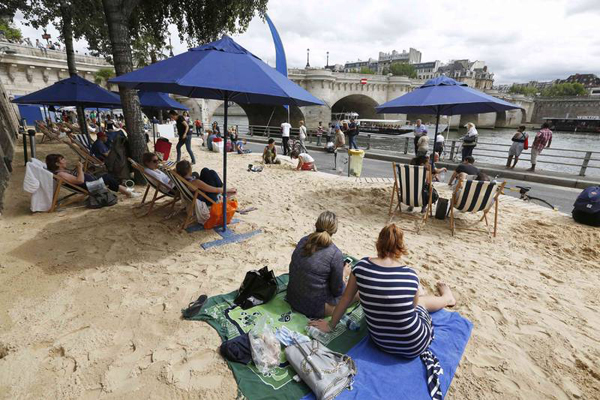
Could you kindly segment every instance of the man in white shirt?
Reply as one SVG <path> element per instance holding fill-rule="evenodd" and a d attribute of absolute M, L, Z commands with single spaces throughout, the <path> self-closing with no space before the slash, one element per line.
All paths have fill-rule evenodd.
<path fill-rule="evenodd" d="M 287 122 L 285 122 L 281 124 L 281 129 L 283 145 L 284 155 L 287 155 L 290 151 L 289 146 L 289 142 L 291 126 L 292 125 Z"/>

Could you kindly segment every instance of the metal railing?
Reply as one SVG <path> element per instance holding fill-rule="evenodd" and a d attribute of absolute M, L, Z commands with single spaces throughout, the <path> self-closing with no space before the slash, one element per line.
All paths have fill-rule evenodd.
<path fill-rule="evenodd" d="M 580 176 L 585 176 L 589 169 L 596 170 L 600 176 L 600 152 L 580 149 L 569 149 L 552 147 L 546 149 L 538 156 L 537 163 L 542 164 L 566 167 L 564 173 L 576 173 Z M 371 134 L 361 133 L 357 139 L 359 146 L 368 150 L 384 150 L 407 155 L 415 154 L 413 137 Z M 508 155 L 508 151 L 511 145 L 479 141 L 473 152 L 474 158 L 499 165 L 505 165 Z M 248 126 L 238 125 L 238 133 L 251 136 L 273 137 L 277 138 L 281 137 L 281 128 L 277 126 L 258 126 L 254 125 Z M 460 161 L 462 140 L 458 139 L 449 139 L 444 142 L 444 149 L 442 153 L 442 159 L 456 162 Z M 308 144 L 316 141 L 316 128 L 308 128 Z M 530 162 L 529 154 L 523 153 L 519 160 Z M 291 137 L 297 137 L 299 128 L 291 128 Z M 323 134 L 323 145 L 325 145 L 326 134 Z M 434 145 L 430 142 L 430 152 Z M 386 144 L 381 144 L 384 139 Z"/>

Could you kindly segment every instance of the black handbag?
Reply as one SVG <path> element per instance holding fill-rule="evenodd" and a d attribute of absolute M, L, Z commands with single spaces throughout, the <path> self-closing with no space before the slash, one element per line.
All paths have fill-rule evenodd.
<path fill-rule="evenodd" d="M 244 310 L 252 307 L 266 303 L 274 297 L 277 292 L 277 282 L 274 273 L 265 266 L 259 270 L 254 270 L 247 272 L 243 282 L 238 291 L 238 295 L 233 302 L 238 305 Z"/>

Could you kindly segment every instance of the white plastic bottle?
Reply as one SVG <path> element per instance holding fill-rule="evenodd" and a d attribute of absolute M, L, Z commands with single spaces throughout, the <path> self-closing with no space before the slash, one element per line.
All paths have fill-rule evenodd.
<path fill-rule="evenodd" d="M 325 342 L 328 337 L 328 334 L 320 330 L 316 327 L 312 326 L 307 327 L 307 332 L 310 337 L 322 343 L 326 343 Z"/>

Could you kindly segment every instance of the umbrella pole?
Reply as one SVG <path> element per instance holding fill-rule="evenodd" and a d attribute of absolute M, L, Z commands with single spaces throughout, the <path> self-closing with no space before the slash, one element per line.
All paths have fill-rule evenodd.
<path fill-rule="evenodd" d="M 436 120 L 436 124 L 433 143 L 433 151 L 430 158 L 431 158 L 431 175 L 433 179 L 433 175 L 434 176 L 435 154 L 436 141 L 438 133 L 439 124 L 440 116 L 440 109 L 438 105 L 437 109 Z M 430 197 L 433 190 L 433 180 L 432 178 L 431 186 L 429 189 Z M 426 211 L 429 212 L 429 210 Z"/>
<path fill-rule="evenodd" d="M 224 128 L 223 153 L 223 232 L 226 232 L 227 228 L 227 142 L 228 112 L 228 94 L 229 93 L 225 92 L 224 101 Z"/>

